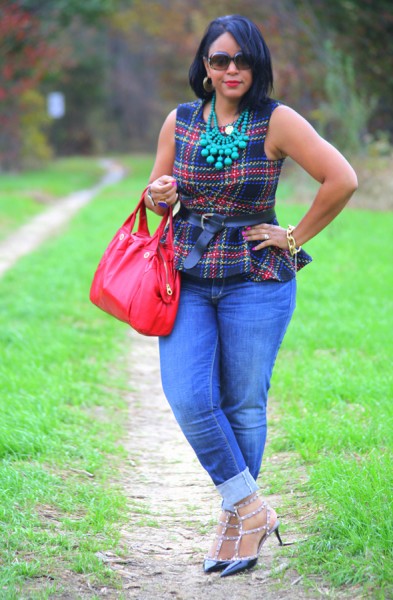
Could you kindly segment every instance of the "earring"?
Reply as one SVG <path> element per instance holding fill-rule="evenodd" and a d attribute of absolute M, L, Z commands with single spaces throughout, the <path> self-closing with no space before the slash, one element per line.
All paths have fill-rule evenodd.
<path fill-rule="evenodd" d="M 210 77 L 206 76 L 203 80 L 203 86 L 204 90 L 208 93 L 210 93 L 214 91 L 214 87 L 212 83 L 212 79 Z"/>

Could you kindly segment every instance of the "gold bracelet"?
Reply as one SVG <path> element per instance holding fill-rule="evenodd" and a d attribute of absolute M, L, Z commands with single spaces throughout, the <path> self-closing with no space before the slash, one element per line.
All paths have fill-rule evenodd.
<path fill-rule="evenodd" d="M 286 233 L 287 238 L 288 246 L 291 256 L 295 255 L 301 250 L 301 246 L 297 247 L 295 239 L 292 233 L 295 228 L 294 226 L 290 225 L 289 224 Z"/>

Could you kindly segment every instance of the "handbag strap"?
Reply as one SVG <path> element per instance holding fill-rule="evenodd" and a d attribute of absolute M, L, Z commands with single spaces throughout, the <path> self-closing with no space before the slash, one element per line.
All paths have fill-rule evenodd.
<path fill-rule="evenodd" d="M 150 231 L 148 225 L 146 206 L 144 201 L 144 197 L 148 186 L 142 192 L 140 200 L 135 208 L 123 225 L 129 232 L 131 234 L 134 228 L 137 217 L 139 217 L 137 229 L 137 232 L 150 236 Z M 167 233 L 167 240 L 171 243 L 173 243 L 173 210 L 171 206 L 168 212 L 164 214 L 153 236 L 162 237 L 166 227 L 168 224 Z"/>

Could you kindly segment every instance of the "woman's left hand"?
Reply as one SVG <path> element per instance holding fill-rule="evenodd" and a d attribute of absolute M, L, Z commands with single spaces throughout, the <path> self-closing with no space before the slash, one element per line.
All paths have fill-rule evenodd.
<path fill-rule="evenodd" d="M 261 224 L 259 225 L 251 226 L 244 229 L 242 233 L 245 240 L 249 242 L 256 242 L 252 249 L 255 250 L 260 250 L 269 246 L 276 246 L 288 250 L 287 230 L 279 226 L 268 224 Z"/>

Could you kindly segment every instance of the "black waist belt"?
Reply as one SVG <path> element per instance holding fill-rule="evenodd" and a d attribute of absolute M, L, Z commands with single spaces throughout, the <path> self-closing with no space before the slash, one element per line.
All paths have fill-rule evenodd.
<path fill-rule="evenodd" d="M 191 211 L 181 205 L 179 216 L 191 223 L 201 228 L 202 230 L 193 248 L 185 259 L 184 264 L 184 269 L 191 269 L 197 264 L 212 238 L 220 231 L 227 227 L 242 227 L 265 223 L 272 221 L 275 217 L 275 212 L 274 208 L 263 211 L 257 213 L 241 215 L 232 217 L 215 213 L 207 213 L 199 214 Z"/>

